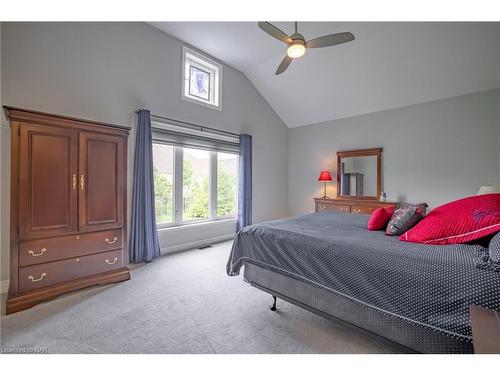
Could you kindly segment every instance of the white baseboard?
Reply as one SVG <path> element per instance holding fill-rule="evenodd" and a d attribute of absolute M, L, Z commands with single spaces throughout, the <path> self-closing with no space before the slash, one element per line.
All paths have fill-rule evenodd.
<path fill-rule="evenodd" d="M 9 282 L 9 280 L 3 280 L 1 281 L 0 282 L 0 294 L 3 294 L 8 292 Z"/>
<path fill-rule="evenodd" d="M 210 245 L 215 243 L 233 239 L 235 235 L 234 233 L 229 234 L 208 238 L 195 241 L 188 242 L 173 246 L 169 246 L 161 248 L 161 254 L 168 254 L 185 250 L 199 248 L 197 247 L 203 246 Z"/>

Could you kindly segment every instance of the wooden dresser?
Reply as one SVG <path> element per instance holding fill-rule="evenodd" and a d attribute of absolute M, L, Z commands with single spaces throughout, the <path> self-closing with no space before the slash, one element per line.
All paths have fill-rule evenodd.
<path fill-rule="evenodd" d="M 397 206 L 397 203 L 391 202 L 383 202 L 372 200 L 339 199 L 319 198 L 314 198 L 316 212 L 325 211 L 338 211 L 347 213 L 362 214 L 371 214 L 375 210 L 380 207 Z"/>
<path fill-rule="evenodd" d="M 8 314 L 29 308 L 40 302 L 64 293 L 95 284 L 105 284 L 129 279 L 126 221 L 126 199 L 127 149 L 128 129 L 112 125 L 13 108 L 5 107 L 11 128 L 11 180 L 10 283 L 6 309 Z"/>

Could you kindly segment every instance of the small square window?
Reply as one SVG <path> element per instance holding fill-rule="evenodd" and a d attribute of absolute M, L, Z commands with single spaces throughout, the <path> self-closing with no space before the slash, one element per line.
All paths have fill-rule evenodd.
<path fill-rule="evenodd" d="M 182 98 L 186 100 L 220 110 L 221 108 L 221 80 L 222 66 L 214 61 L 200 54 L 183 46 L 183 69 L 182 92 Z"/>

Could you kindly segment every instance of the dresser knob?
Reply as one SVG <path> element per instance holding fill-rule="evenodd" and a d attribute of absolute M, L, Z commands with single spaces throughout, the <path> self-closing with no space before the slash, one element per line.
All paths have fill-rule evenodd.
<path fill-rule="evenodd" d="M 107 259 L 106 258 L 105 263 L 109 264 L 107 265 L 111 265 L 115 264 L 118 259 L 116 256 L 113 260 L 114 261 L 110 261 Z"/>
<path fill-rule="evenodd" d="M 33 250 L 29 250 L 28 253 L 29 254 L 35 257 L 37 257 L 43 255 L 47 250 L 46 248 L 42 248 L 40 252 L 39 253 L 35 253 Z"/>
<path fill-rule="evenodd" d="M 42 273 L 39 278 L 35 279 L 33 275 L 31 275 L 27 278 L 29 279 L 33 282 L 38 282 L 42 280 L 46 275 L 47 277 L 46 273 Z"/>

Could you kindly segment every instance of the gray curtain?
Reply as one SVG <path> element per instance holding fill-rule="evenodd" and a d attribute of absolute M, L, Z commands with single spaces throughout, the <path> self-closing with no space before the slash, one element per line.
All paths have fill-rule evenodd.
<path fill-rule="evenodd" d="M 238 214 L 237 229 L 238 231 L 244 227 L 252 224 L 252 137 L 247 134 L 241 134 L 240 139 L 239 175 L 238 194 Z"/>
<path fill-rule="evenodd" d="M 138 123 L 136 132 L 133 183 L 132 211 L 130 245 L 130 261 L 135 263 L 152 261 L 160 255 L 160 250 L 156 225 L 155 214 L 155 204 L 153 174 L 152 140 L 150 112 L 146 110 L 140 110 L 138 114 Z"/>

